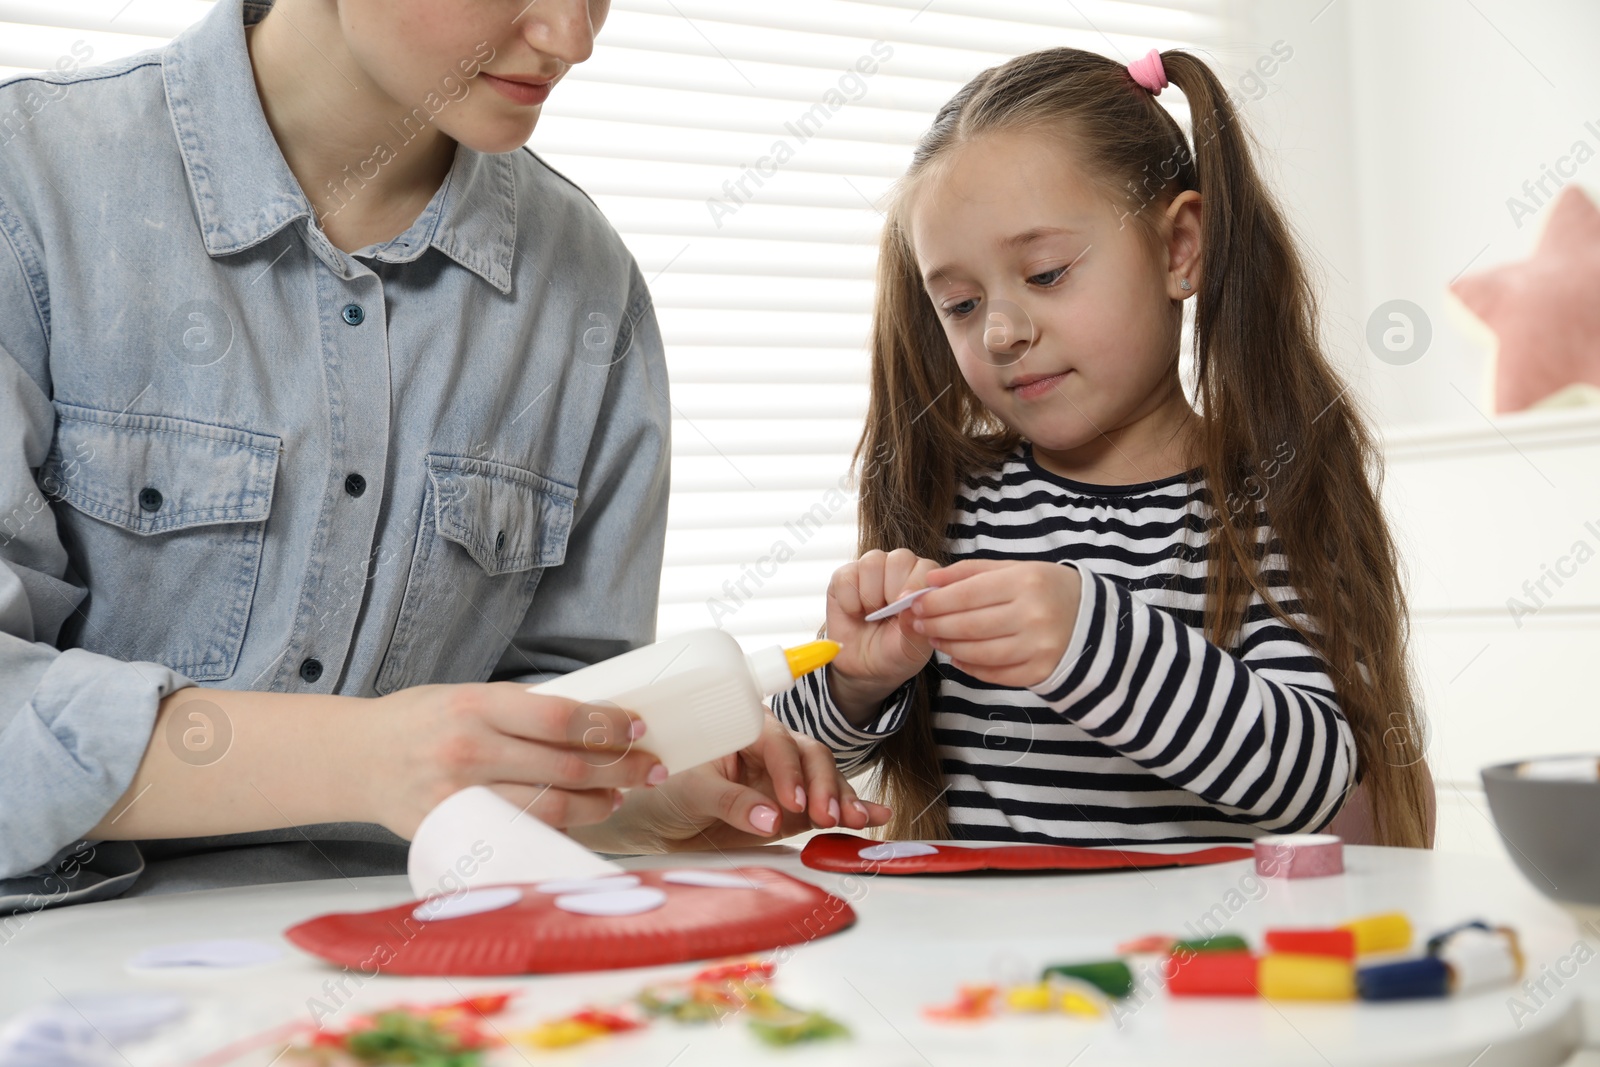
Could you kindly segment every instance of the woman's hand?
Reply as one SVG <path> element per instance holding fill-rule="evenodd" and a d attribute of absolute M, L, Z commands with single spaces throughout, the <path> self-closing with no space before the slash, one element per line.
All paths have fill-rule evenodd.
<path fill-rule="evenodd" d="M 1080 604 L 1082 576 L 1074 566 L 1032 561 L 971 559 L 929 572 L 925 578 L 937 590 L 922 597 L 906 612 L 912 631 L 925 637 L 935 649 L 948 655 L 957 669 L 988 683 L 1021 688 L 1043 682 L 1055 672 L 1072 636 Z"/>
<path fill-rule="evenodd" d="M 937 569 L 938 562 L 920 557 L 907 548 L 890 551 L 872 550 L 834 572 L 827 591 L 826 634 L 844 647 L 827 668 L 830 695 L 849 720 L 859 726 L 870 720 L 883 700 L 927 663 L 934 650 L 925 637 L 912 629 L 909 610 L 877 622 L 866 622 L 864 617 L 909 592 L 927 586 L 926 576 Z"/>
<path fill-rule="evenodd" d="M 760 739 L 745 749 L 672 776 L 660 788 L 631 791 L 621 809 L 601 825 L 573 828 L 569 834 L 589 847 L 610 852 L 653 852 L 715 848 L 737 848 L 766 843 L 814 828 L 844 827 L 855 831 L 887 823 L 891 809 L 859 798 L 824 745 L 807 736 L 794 733 L 768 712 Z"/>
<path fill-rule="evenodd" d="M 666 779 L 666 769 L 654 755 L 632 744 L 642 736 L 644 723 L 613 707 L 579 703 L 566 698 L 528 692 L 524 683 L 494 683 L 414 686 L 373 700 L 366 746 L 367 766 L 363 769 L 368 817 L 409 840 L 425 814 L 452 793 L 473 785 L 487 785 L 519 807 L 552 826 L 564 828 L 605 820 L 622 802 L 621 788 L 654 785 Z"/>

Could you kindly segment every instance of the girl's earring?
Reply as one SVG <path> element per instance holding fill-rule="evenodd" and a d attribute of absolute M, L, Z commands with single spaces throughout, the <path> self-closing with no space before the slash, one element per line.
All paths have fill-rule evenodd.
<path fill-rule="evenodd" d="M 1179 287 L 1184 290 L 1190 290 L 1191 286 L 1187 278 L 1180 278 Z"/>

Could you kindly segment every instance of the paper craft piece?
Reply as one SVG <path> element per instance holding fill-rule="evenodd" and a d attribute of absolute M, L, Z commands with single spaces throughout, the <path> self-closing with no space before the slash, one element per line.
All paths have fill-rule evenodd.
<path fill-rule="evenodd" d="M 623 874 L 584 879 L 559 879 L 541 882 L 534 887 L 539 892 L 555 895 L 614 891 L 638 887 L 641 883 L 639 877 L 629 874 Z"/>
<path fill-rule="evenodd" d="M 135 968 L 165 968 L 188 967 L 231 968 L 255 966 L 282 958 L 283 950 L 279 946 L 256 940 L 244 939 L 218 939 L 151 946 L 128 960 L 128 966 Z"/>
<path fill-rule="evenodd" d="M 640 914 L 657 909 L 666 903 L 667 897 L 663 890 L 653 887 L 640 887 L 606 892 L 582 892 L 558 896 L 554 900 L 555 906 L 561 910 L 577 914 L 596 916 L 624 916 Z"/>
<path fill-rule="evenodd" d="M 860 849 L 858 855 L 863 859 L 876 861 L 937 854 L 938 848 L 925 843 L 912 841 L 894 841 L 874 845 Z"/>
<path fill-rule="evenodd" d="M 419 898 L 453 894 L 464 886 L 479 887 L 500 884 L 528 883 L 560 878 L 589 878 L 623 873 L 621 867 L 596 855 L 565 834 L 525 812 L 484 786 L 473 786 L 451 795 L 429 812 L 418 827 L 408 853 L 408 876 L 413 893 Z"/>
<path fill-rule="evenodd" d="M 62 1065 L 66 1067 L 97 1067 L 101 1064 L 126 1063 L 129 1059 L 119 1049 L 124 1044 L 141 1041 L 166 1025 L 184 1017 L 188 1011 L 188 1002 L 177 994 L 150 992 L 86 994 L 71 991 L 56 1000 L 17 1014 L 0 1029 L 0 1065 Z"/>
<path fill-rule="evenodd" d="M 412 912 L 412 917 L 421 921 L 431 921 L 455 918 L 497 910 L 510 906 L 522 896 L 522 890 L 513 886 L 500 886 L 467 891 L 457 894 L 432 897 L 416 907 Z"/>
<path fill-rule="evenodd" d="M 1196 866 L 1250 859 L 1254 853 L 1246 847 L 1216 846 L 1185 853 L 1152 853 L 1113 847 L 1092 848 L 1034 844 L 999 844 L 984 846 L 969 846 L 932 842 L 916 842 L 932 852 L 881 859 L 868 858 L 867 839 L 844 833 L 823 833 L 810 838 L 801 853 L 802 863 L 815 869 L 841 873 L 915 874 L 948 873 L 987 869 L 1010 870 L 1104 870 Z"/>
<path fill-rule="evenodd" d="M 870 622 L 879 621 L 899 614 L 906 610 L 920 597 L 932 591 L 934 587 L 926 587 L 914 591 L 875 611 L 865 616 L 865 621 Z"/>
<path fill-rule="evenodd" d="M 662 876 L 663 881 L 673 884 L 696 886 L 708 888 L 744 889 L 758 888 L 754 883 L 743 877 L 720 871 L 692 868 L 664 872 Z"/>
<path fill-rule="evenodd" d="M 1600 386 L 1600 301 L 1594 298 L 1600 283 L 1600 212 L 1577 184 L 1569 184 L 1557 195 L 1532 256 L 1524 262 L 1507 264 L 1462 277 L 1449 288 L 1499 339 L 1495 361 L 1495 411 L 1499 413 L 1523 409 L 1575 382 Z"/>
<path fill-rule="evenodd" d="M 817 887 L 766 867 L 729 869 L 728 876 L 749 882 L 754 888 L 739 893 L 669 881 L 661 871 L 639 871 L 640 888 L 620 891 L 634 894 L 648 888 L 665 896 L 663 904 L 647 912 L 623 915 L 577 915 L 557 905 L 620 895 L 610 892 L 560 895 L 528 892 L 507 908 L 440 921 L 418 922 L 410 917 L 417 901 L 363 913 L 332 913 L 293 926 L 284 934 L 293 944 L 334 964 L 407 975 L 498 975 L 567 972 L 662 965 L 696 959 L 745 954 L 810 940 L 849 927 L 856 918 L 849 904 Z"/>

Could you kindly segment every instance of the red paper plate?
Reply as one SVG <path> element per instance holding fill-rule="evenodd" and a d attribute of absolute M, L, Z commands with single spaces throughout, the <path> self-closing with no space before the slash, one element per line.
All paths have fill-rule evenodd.
<path fill-rule="evenodd" d="M 855 914 L 844 900 L 773 869 L 753 867 L 717 871 L 745 878 L 756 888 L 711 888 L 668 882 L 667 871 L 636 871 L 641 887 L 655 887 L 667 893 L 666 902 L 653 910 L 623 917 L 574 914 L 555 907 L 556 896 L 522 885 L 522 898 L 509 906 L 472 915 L 425 921 L 411 917 L 419 901 L 370 912 L 326 914 L 289 928 L 284 935 L 297 946 L 335 964 L 391 974 L 422 975 L 499 975 L 568 972 L 650 966 L 757 952 L 834 933 L 855 923 Z"/>
<path fill-rule="evenodd" d="M 1118 847 L 1093 848 L 1040 844 L 999 844 L 991 846 L 966 846 L 934 841 L 920 842 L 938 850 L 932 854 L 875 860 L 861 858 L 860 850 L 884 843 L 845 833 L 825 833 L 809 839 L 801 854 L 802 863 L 812 868 L 831 872 L 898 874 L 945 873 L 990 869 L 1003 870 L 1105 870 L 1196 866 L 1252 859 L 1252 848 L 1219 846 L 1183 853 L 1140 852 Z"/>

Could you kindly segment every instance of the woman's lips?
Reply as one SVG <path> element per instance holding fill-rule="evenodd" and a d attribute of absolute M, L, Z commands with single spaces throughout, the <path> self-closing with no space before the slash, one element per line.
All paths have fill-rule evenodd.
<path fill-rule="evenodd" d="M 1011 391 L 1021 399 L 1033 399 L 1044 395 L 1054 390 L 1070 371 L 1064 371 L 1057 374 L 1042 378 L 1027 384 L 1012 387 Z"/>
<path fill-rule="evenodd" d="M 531 106 L 543 103 L 550 93 L 554 81 L 535 84 L 498 77 L 482 71 L 478 75 L 497 91 L 511 101 L 520 105 Z"/>

